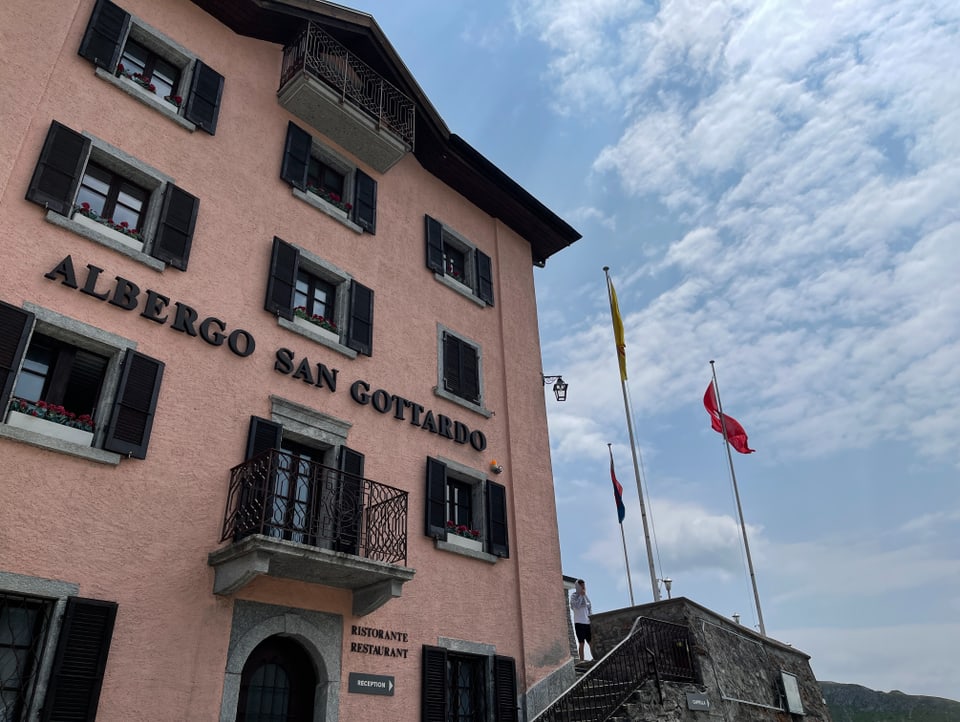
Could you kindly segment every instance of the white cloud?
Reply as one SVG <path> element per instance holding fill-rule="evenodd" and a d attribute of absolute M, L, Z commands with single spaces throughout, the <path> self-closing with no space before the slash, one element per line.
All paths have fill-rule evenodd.
<path fill-rule="evenodd" d="M 628 114 L 621 138 L 598 154 L 595 170 L 615 173 L 627 195 L 653 197 L 691 221 L 690 231 L 639 266 L 661 286 L 640 312 L 628 286 L 618 289 L 626 325 L 631 386 L 646 410 L 664 408 L 690 393 L 686 365 L 734 354 L 748 365 L 726 385 L 736 395 L 763 396 L 764 410 L 747 409 L 754 423 L 768 424 L 771 440 L 809 439 L 791 445 L 799 456 L 867 446 L 880 438 L 910 438 L 924 451 L 960 461 L 960 416 L 951 413 L 943 388 L 960 383 L 960 286 L 952 280 L 960 266 L 960 208 L 955 195 L 960 176 L 960 85 L 944 82 L 943 68 L 960 62 L 960 9 L 921 2 L 832 3 L 702 2 L 664 1 L 654 18 L 634 3 L 531 2 L 526 7 L 558 57 L 559 93 L 579 86 L 569 100 L 603 106 L 608 87 L 584 81 L 587 74 L 604 73 L 624 92 L 615 96 Z M 578 369 L 607 363 L 607 319 L 598 315 L 596 328 L 569 331 Z M 625 35 L 644 38 L 622 57 L 593 48 L 604 43 L 619 48 Z M 589 418 L 610 396 L 600 393 L 581 414 Z M 798 384 L 808 391 L 802 402 L 795 399 Z"/>
<path fill-rule="evenodd" d="M 633 2 L 606 2 L 589 11 L 585 2 L 532 0 L 524 4 L 526 22 L 555 55 L 550 77 L 561 108 L 590 118 L 621 118 L 619 130 L 595 157 L 590 180 L 616 180 L 624 206 L 635 205 L 673 222 L 668 234 L 644 235 L 618 210 L 617 233 L 640 244 L 621 256 L 615 277 L 626 332 L 629 385 L 634 413 L 644 420 L 638 445 L 678 479 L 656 513 L 660 551 L 668 555 L 676 591 L 721 610 L 743 608 L 737 526 L 692 484 L 699 465 L 665 457 L 687 453 L 695 434 L 707 434 L 705 415 L 689 430 L 709 375 L 708 359 L 716 359 L 726 409 L 744 422 L 771 475 L 788 465 L 821 471 L 807 481 L 811 497 L 856 487 L 844 500 L 866 500 L 869 509 L 837 512 L 832 531 L 815 518 L 792 518 L 771 495 L 758 515 L 765 527 L 749 532 L 770 625 L 793 619 L 795 628 L 780 637 L 814 655 L 815 670 L 824 678 L 920 693 L 960 689 L 947 636 L 960 609 L 956 503 L 949 466 L 960 466 L 960 421 L 953 390 L 960 387 L 960 86 L 948 69 L 960 64 L 960 4 L 927 0 L 867 0 L 840 4 L 826 0 L 665 0 L 642 8 Z M 592 293 L 576 292 L 579 321 L 547 336 L 543 355 L 570 377 L 562 444 L 554 436 L 555 409 L 549 411 L 558 479 L 577 454 L 599 462 L 605 442 L 623 438 L 622 407 L 604 288 L 598 280 Z M 623 573 L 617 528 L 604 525 L 586 546 L 591 562 L 614 578 Z M 916 478 L 898 478 L 870 464 L 871 457 L 887 457 L 902 449 Z M 628 516 L 633 570 L 644 567 L 645 553 L 635 517 Z M 905 502 L 903 487 L 917 488 L 905 522 L 888 505 Z M 952 506 L 924 509 L 927 497 Z M 924 479 L 937 479 L 942 489 L 921 488 Z"/>
<path fill-rule="evenodd" d="M 835 627 L 802 627 L 767 630 L 774 636 L 813 656 L 811 663 L 817 679 L 864 685 L 874 689 L 943 697 L 950 690 L 960 689 L 960 675 L 955 664 L 955 640 L 960 638 L 960 624 L 952 623 L 927 624 L 906 618 L 902 623 L 854 629 Z"/>
<path fill-rule="evenodd" d="M 600 209 L 595 207 L 579 207 L 573 209 L 566 214 L 566 218 L 570 223 L 579 224 L 590 221 L 595 221 L 605 228 L 612 231 L 616 230 L 616 221 L 615 217 L 605 213 Z"/>

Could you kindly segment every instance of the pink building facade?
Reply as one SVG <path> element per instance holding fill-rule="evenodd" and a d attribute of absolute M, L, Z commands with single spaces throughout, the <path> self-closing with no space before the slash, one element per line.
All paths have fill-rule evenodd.
<path fill-rule="evenodd" d="M 580 235 L 446 128 L 371 16 L 317 0 L 123 0 L 8 0 L 1 11 L 5 52 L 0 109 L 0 207 L 7 222 L 0 267 L 0 479 L 0 720 L 269 720 L 524 720 L 543 708 L 572 678 L 539 349 L 533 270 Z"/>

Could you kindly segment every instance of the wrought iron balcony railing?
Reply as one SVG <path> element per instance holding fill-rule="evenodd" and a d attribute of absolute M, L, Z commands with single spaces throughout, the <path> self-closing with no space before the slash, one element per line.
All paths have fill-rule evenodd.
<path fill-rule="evenodd" d="M 299 71 L 305 71 L 329 86 L 340 95 L 341 102 L 348 101 L 360 109 L 377 123 L 378 128 L 383 127 L 394 133 L 412 149 L 415 136 L 415 106 L 412 100 L 348 50 L 316 24 L 310 22 L 294 43 L 284 48 L 280 87 L 284 87 Z"/>
<path fill-rule="evenodd" d="M 407 492 L 301 458 L 289 453 L 272 449 L 232 469 L 221 540 L 238 540 L 252 534 L 260 534 L 274 538 L 342 552 L 390 564 L 406 564 L 408 496 Z"/>
<path fill-rule="evenodd" d="M 535 718 L 533 722 L 600 722 L 612 716 L 635 690 L 649 680 L 687 681 L 696 681 L 690 651 L 689 631 L 685 626 L 638 616 L 628 636 L 599 661 L 565 693 Z"/>

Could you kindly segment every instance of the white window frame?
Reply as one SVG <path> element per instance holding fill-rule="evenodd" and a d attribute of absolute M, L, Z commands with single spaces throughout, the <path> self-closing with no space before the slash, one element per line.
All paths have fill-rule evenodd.
<path fill-rule="evenodd" d="M 52 224 L 65 228 L 81 236 L 128 256 L 156 271 L 162 271 L 168 266 L 165 262 L 149 254 L 158 232 L 164 196 L 168 186 L 174 184 L 174 179 L 114 146 L 84 131 L 82 136 L 90 140 L 90 150 L 84 162 L 72 203 L 75 208 L 80 185 L 90 163 L 94 163 L 150 191 L 146 214 L 140 227 L 142 242 L 84 217 L 72 210 L 69 217 L 50 210 L 46 212 L 45 219 Z"/>
<path fill-rule="evenodd" d="M 345 345 L 344 341 L 348 329 L 350 301 L 349 297 L 350 285 L 353 279 L 352 275 L 297 244 L 291 244 L 300 252 L 299 269 L 335 286 L 336 290 L 334 305 L 334 322 L 337 327 L 337 341 L 333 340 L 326 332 L 310 322 L 295 317 L 291 321 L 280 316 L 276 316 L 278 325 L 346 356 L 352 359 L 357 357 L 357 351 Z"/>
<path fill-rule="evenodd" d="M 311 135 L 311 156 L 331 167 L 344 176 L 344 191 L 341 199 L 352 204 L 355 193 L 356 176 L 357 166 L 343 156 L 324 144 L 315 136 Z M 301 191 L 295 187 L 291 187 L 293 195 L 329 216 L 359 234 L 363 234 L 363 229 L 351 220 L 351 212 L 345 211 L 317 195 L 305 190 Z"/>
<path fill-rule="evenodd" d="M 456 461 L 437 455 L 435 459 L 446 465 L 447 483 L 452 480 L 467 483 L 471 488 L 471 500 L 474 528 L 480 531 L 479 541 L 484 545 L 487 540 L 487 528 L 485 486 L 487 479 L 485 473 Z M 475 558 L 494 564 L 498 561 L 498 557 L 482 550 L 478 551 L 471 550 L 447 541 L 441 538 L 437 538 L 434 543 L 437 549 Z"/>
<path fill-rule="evenodd" d="M 465 277 L 462 282 L 447 274 L 445 268 L 443 274 L 434 272 L 434 279 L 467 298 L 480 307 L 487 307 L 486 303 L 477 296 L 479 282 L 476 269 L 476 255 L 477 247 L 465 237 L 439 220 L 442 229 L 441 234 L 443 246 L 449 245 L 464 255 Z"/>
<path fill-rule="evenodd" d="M 278 396 L 270 395 L 271 421 L 281 425 L 282 429 L 281 441 L 288 440 L 322 452 L 323 456 L 321 463 L 324 467 L 336 468 L 340 447 L 346 446 L 348 433 L 353 424 Z M 314 548 L 333 549 L 333 543 L 329 540 L 318 540 Z"/>
<path fill-rule="evenodd" d="M 35 319 L 26 348 L 29 349 L 34 333 L 39 332 L 55 339 L 109 358 L 94 421 L 95 425 L 94 438 L 90 446 L 84 446 L 40 433 L 19 428 L 8 424 L 9 409 L 3 409 L 0 426 L 0 437 L 9 438 L 43 448 L 105 464 L 118 465 L 122 455 L 99 448 L 103 443 L 121 375 L 121 362 L 125 349 L 135 350 L 137 346 L 135 342 L 62 315 L 26 301 L 21 308 L 35 315 Z M 26 355 L 25 351 L 14 378 L 19 378 Z"/>
<path fill-rule="evenodd" d="M 192 77 L 198 57 L 187 49 L 123 8 L 130 16 L 129 28 L 120 45 L 120 53 L 121 59 L 128 40 L 132 39 L 152 51 L 180 69 L 179 85 L 172 93 L 185 99 L 178 109 L 126 77 L 116 75 L 100 67 L 96 67 L 95 72 L 96 76 L 120 89 L 135 99 L 159 112 L 182 127 L 192 132 L 196 130 L 197 126 L 183 117 L 187 94 L 191 86 Z"/>

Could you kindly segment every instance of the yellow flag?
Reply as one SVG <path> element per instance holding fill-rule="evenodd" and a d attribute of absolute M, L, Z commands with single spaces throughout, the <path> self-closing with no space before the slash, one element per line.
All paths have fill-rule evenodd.
<path fill-rule="evenodd" d="M 625 345 L 623 322 L 619 310 L 616 293 L 612 282 L 608 277 L 609 294 L 612 318 L 619 365 L 621 378 L 622 382 L 627 380 Z"/>

